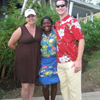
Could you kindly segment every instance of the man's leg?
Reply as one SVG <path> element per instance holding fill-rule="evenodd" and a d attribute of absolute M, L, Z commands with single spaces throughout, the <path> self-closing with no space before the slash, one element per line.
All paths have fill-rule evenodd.
<path fill-rule="evenodd" d="M 81 100 L 81 71 L 80 71 L 76 73 L 74 73 L 74 66 L 72 69 L 71 67 L 73 63 L 74 62 L 69 62 L 67 63 L 69 67 L 69 70 L 66 71 L 68 78 L 68 84 L 70 96 L 70 99 L 68 100 Z"/>
<path fill-rule="evenodd" d="M 69 91 L 67 81 L 67 76 L 66 72 L 64 68 L 64 64 L 63 66 L 64 63 L 58 63 L 57 69 L 59 78 L 60 80 L 60 87 L 63 98 L 63 100 L 69 100 Z"/>
<path fill-rule="evenodd" d="M 76 73 L 74 73 L 74 66 L 72 69 L 71 67 L 74 62 L 66 62 L 68 63 L 64 63 L 58 64 L 58 69 L 57 67 L 58 71 L 58 74 L 60 79 L 60 83 L 61 87 L 60 85 L 61 89 L 61 92 L 64 100 L 81 100 L 81 71 L 80 71 Z"/>

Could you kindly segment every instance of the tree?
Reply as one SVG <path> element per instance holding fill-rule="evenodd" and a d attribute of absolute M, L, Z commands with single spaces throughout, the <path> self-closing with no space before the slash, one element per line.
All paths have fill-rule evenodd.
<path fill-rule="evenodd" d="M 100 7 L 100 1 L 97 5 Z"/>

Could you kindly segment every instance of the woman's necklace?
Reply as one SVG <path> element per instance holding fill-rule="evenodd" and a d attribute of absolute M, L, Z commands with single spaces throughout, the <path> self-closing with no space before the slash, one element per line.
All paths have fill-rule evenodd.
<path fill-rule="evenodd" d="M 35 35 L 36 25 L 32 28 L 28 28 L 29 33 L 34 37 L 35 37 Z"/>

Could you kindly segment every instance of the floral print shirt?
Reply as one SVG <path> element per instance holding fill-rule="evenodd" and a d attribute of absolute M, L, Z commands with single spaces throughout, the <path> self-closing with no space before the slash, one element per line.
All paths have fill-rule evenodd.
<path fill-rule="evenodd" d="M 57 62 L 61 63 L 71 61 L 75 61 L 77 57 L 78 51 L 78 46 L 76 42 L 75 44 L 75 41 L 80 39 L 84 39 L 84 36 L 80 25 L 78 21 L 76 21 L 78 20 L 74 18 L 69 15 L 66 16 L 66 17 L 61 20 L 57 21 L 55 24 L 54 28 L 56 29 L 57 37 Z"/>
<path fill-rule="evenodd" d="M 42 48 L 41 49 L 42 55 L 41 62 L 41 66 L 39 72 L 40 77 L 48 77 L 57 75 L 57 61 L 56 56 L 57 50 L 56 46 L 57 48 L 56 35 L 56 34 L 52 29 L 51 32 L 49 36 L 47 37 L 45 34 L 45 32 L 43 33 L 41 43 Z"/>
<path fill-rule="evenodd" d="M 41 47 L 42 56 L 45 57 L 56 56 L 57 49 L 56 48 L 57 44 L 56 39 L 56 34 L 52 29 L 51 32 L 49 36 L 47 37 L 45 34 L 45 32 L 43 33 L 41 43 L 42 49 Z"/>

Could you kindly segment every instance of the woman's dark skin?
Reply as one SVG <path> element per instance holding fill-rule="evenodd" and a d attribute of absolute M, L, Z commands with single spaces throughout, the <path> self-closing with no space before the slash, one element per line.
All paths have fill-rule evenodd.
<path fill-rule="evenodd" d="M 49 85 L 42 85 L 42 89 L 45 100 L 49 100 Z M 55 100 L 55 98 L 57 91 L 57 83 L 53 84 L 51 84 L 51 100 Z"/>
<path fill-rule="evenodd" d="M 42 26 L 42 28 L 45 32 L 46 36 L 49 36 L 51 32 L 53 22 L 52 24 L 52 20 L 51 22 L 50 19 L 46 18 L 48 19 L 44 19 L 41 24 Z M 50 85 L 42 85 L 42 89 L 45 100 L 49 100 L 49 87 Z M 51 84 L 51 96 L 51 100 L 55 100 L 55 98 L 57 91 L 57 83 L 53 84 Z"/>

